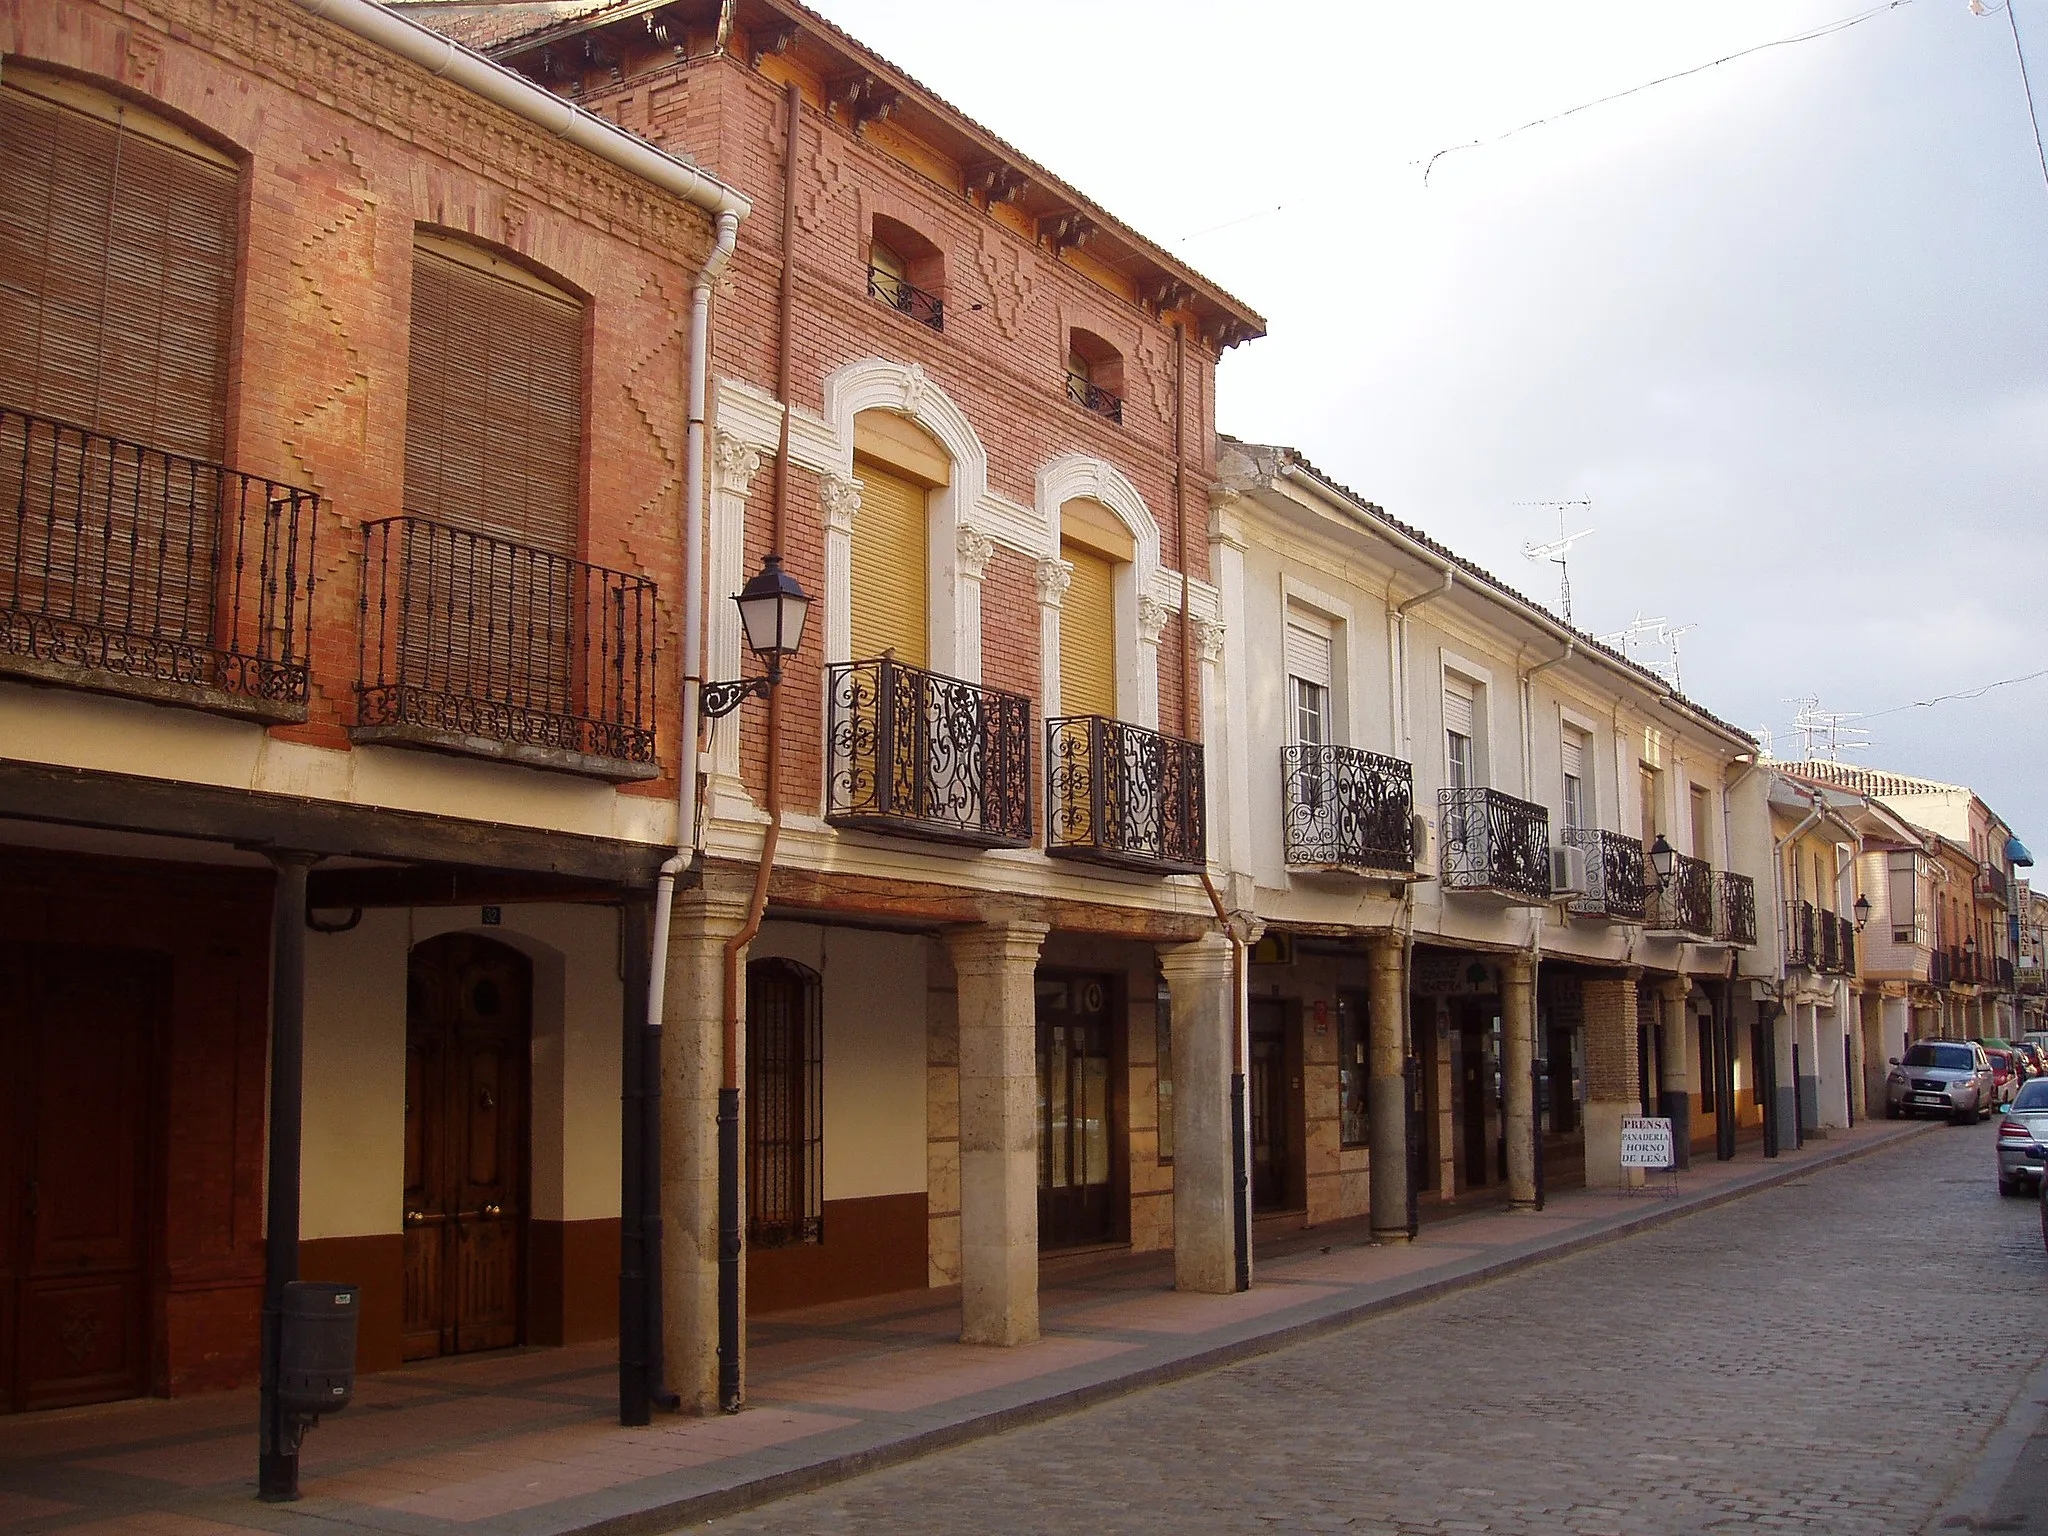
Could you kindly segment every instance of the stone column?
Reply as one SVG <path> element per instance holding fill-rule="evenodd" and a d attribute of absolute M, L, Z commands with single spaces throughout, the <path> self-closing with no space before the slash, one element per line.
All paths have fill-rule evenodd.
<path fill-rule="evenodd" d="M 1374 1240 L 1383 1242 L 1408 1241 L 1410 1171 L 1408 1164 L 1406 1084 L 1403 1070 L 1407 1053 L 1407 982 L 1403 941 L 1392 934 L 1372 938 L 1368 944 L 1369 977 L 1367 1106 L 1368 1110 L 1370 1227 Z"/>
<path fill-rule="evenodd" d="M 1663 978 L 1657 985 L 1660 1006 L 1661 1060 L 1663 1071 L 1662 1092 L 1659 1103 L 1659 1113 L 1672 1121 L 1676 1165 L 1681 1168 L 1690 1167 L 1693 1095 L 1698 1091 L 1695 1079 L 1699 1055 L 1688 1004 L 1692 983 L 1686 976 Z"/>
<path fill-rule="evenodd" d="M 712 875 L 700 887 L 678 894 L 671 916 L 660 1048 L 662 1265 L 664 1375 L 686 1412 L 718 1412 L 718 1218 L 717 1097 L 723 1081 L 723 948 L 744 924 L 750 890 L 735 878 Z"/>
<path fill-rule="evenodd" d="M 1174 1086 L 1173 1221 L 1176 1289 L 1223 1295 L 1235 1290 L 1234 1168 L 1230 1087 L 1236 1017 L 1230 942 L 1218 933 L 1194 943 L 1161 948 L 1160 957 L 1170 999 Z"/>
<path fill-rule="evenodd" d="M 1800 1140 L 1811 1139 L 1822 1133 L 1820 1110 L 1821 1056 L 1817 1005 L 1808 1003 L 1796 1004 L 1798 1068 L 1797 1090 L 1799 1105 Z"/>
<path fill-rule="evenodd" d="M 1587 1188 L 1621 1188 L 1642 1183 L 1641 1171 L 1621 1168 L 1621 1120 L 1640 1111 L 1641 1090 L 1637 1046 L 1638 1003 L 1637 973 L 1632 972 L 1582 983 L 1588 1104 L 1585 1113 L 1585 1164 Z"/>
<path fill-rule="evenodd" d="M 1526 953 L 1519 952 L 1504 958 L 1501 964 L 1503 1055 L 1501 1069 L 1509 1203 L 1511 1209 L 1533 1209 L 1537 1199 L 1535 1156 L 1538 1130 L 1532 1072 L 1535 1053 L 1536 1005 L 1536 960 Z"/>
<path fill-rule="evenodd" d="M 1039 1336 L 1038 1274 L 1035 969 L 1048 927 L 1042 923 L 1004 919 L 952 932 L 947 938 L 957 982 L 959 1051 L 959 1126 L 962 1343 L 1000 1345 L 1028 1344 Z"/>

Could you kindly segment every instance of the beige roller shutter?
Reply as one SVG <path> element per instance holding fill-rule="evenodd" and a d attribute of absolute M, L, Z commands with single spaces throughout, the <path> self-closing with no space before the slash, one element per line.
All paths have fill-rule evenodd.
<path fill-rule="evenodd" d="M 1116 717 L 1114 566 L 1111 561 L 1072 542 L 1062 542 L 1062 557 L 1072 565 L 1072 578 L 1060 608 L 1060 711 L 1063 716 L 1094 715 Z"/>
<path fill-rule="evenodd" d="M 1297 611 L 1289 613 L 1284 640 L 1284 661 L 1287 675 L 1326 689 L 1332 687 L 1333 669 L 1333 634 L 1331 626 L 1311 615 Z"/>
<path fill-rule="evenodd" d="M 855 475 L 861 482 L 861 505 L 854 518 L 852 541 L 851 659 L 865 662 L 892 650 L 898 661 L 921 668 L 928 666 L 928 528 L 926 488 L 867 459 L 856 458 Z"/>
<path fill-rule="evenodd" d="M 1444 722 L 1446 731 L 1470 739 L 1475 737 L 1476 688 L 1457 676 L 1446 675 L 1444 689 Z"/>

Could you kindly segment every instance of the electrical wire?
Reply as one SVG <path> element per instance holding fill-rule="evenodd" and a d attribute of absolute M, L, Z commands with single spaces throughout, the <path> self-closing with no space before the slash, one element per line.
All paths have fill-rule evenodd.
<path fill-rule="evenodd" d="M 2007 16 L 2017 58 L 2030 120 L 2037 149 L 2037 155 L 2044 181 L 2044 186 L 2048 186 L 2048 149 L 2044 149 L 2041 124 L 2032 93 L 2026 60 L 2017 27 L 2016 17 L 2010 0 L 2003 7 Z"/>
<path fill-rule="evenodd" d="M 1928 699 L 1914 701 L 1867 714 L 1851 715 L 1849 719 L 1859 722 L 1882 718 L 1911 710 L 1930 708 L 1946 702 L 1979 698 L 1991 691 L 2048 677 L 2048 667 L 2027 674 L 1998 680 L 1969 689 L 1944 694 Z"/>
<path fill-rule="evenodd" d="M 1553 124 L 1571 116 L 1692 76 L 1761 52 L 1827 37 L 1907 5 L 1914 0 L 1889 0 L 1860 13 L 1833 21 L 1802 33 L 1754 45 L 1710 61 L 1541 117 L 1488 139 L 1479 139 L 1438 150 L 1424 162 L 1422 181 L 1426 187 L 1437 163 L 1448 155 L 1467 149 L 1489 146 L 1538 127 Z M 2048 158 L 2044 158 L 2044 174 L 2048 174 Z"/>

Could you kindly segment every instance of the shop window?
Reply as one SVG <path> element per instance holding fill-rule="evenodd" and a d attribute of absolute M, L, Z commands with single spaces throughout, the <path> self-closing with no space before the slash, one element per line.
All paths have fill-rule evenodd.
<path fill-rule="evenodd" d="M 747 1142 L 748 1244 L 759 1249 L 822 1242 L 822 1025 L 821 982 L 817 973 L 788 960 L 772 959 L 751 963 L 747 970 L 746 1114 Z"/>
<path fill-rule="evenodd" d="M 1340 1140 L 1344 1147 L 1363 1147 L 1369 1144 L 1368 1089 L 1368 998 L 1363 992 L 1344 992 L 1337 998 L 1340 1111 Z"/>

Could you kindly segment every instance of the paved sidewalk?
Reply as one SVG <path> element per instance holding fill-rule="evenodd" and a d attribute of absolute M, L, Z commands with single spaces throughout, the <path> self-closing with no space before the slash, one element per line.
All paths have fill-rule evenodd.
<path fill-rule="evenodd" d="M 957 1344 L 958 1291 L 922 1291 L 777 1315 L 752 1327 L 748 1412 L 709 1419 L 664 1418 L 639 1431 L 615 1425 L 615 1361 L 610 1346 L 518 1351 L 428 1364 L 364 1379 L 353 1406 L 307 1437 L 302 1502 L 272 1507 L 253 1501 L 254 1393 L 134 1403 L 0 1420 L 0 1536 L 62 1530 L 75 1536 L 236 1536 L 251 1529 L 284 1533 L 623 1532 L 664 1530 L 1265 1351 L 1702 1208 L 1938 1128 L 1876 1122 L 1767 1162 L 1753 1146 L 1732 1164 L 1704 1163 L 1679 1176 L 1676 1196 L 1559 1193 L 1542 1213 L 1472 1212 L 1430 1222 L 1414 1245 L 1370 1246 L 1357 1223 L 1278 1235 L 1262 1229 L 1256 1287 L 1245 1295 L 1213 1297 L 1174 1293 L 1168 1255 L 1050 1260 L 1043 1269 L 1043 1340 L 1013 1351 Z"/>

